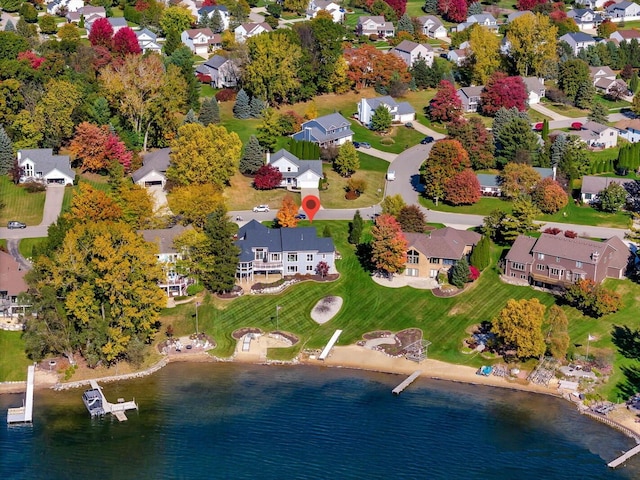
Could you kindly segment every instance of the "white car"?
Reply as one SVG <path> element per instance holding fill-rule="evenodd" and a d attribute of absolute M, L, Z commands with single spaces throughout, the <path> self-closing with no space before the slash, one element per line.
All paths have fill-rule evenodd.
<path fill-rule="evenodd" d="M 253 207 L 253 212 L 269 212 L 270 210 L 268 205 L 260 205 Z"/>

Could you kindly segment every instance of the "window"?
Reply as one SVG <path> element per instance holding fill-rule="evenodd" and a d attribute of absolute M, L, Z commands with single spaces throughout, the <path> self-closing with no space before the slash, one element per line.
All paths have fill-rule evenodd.
<path fill-rule="evenodd" d="M 314 259 L 314 255 L 312 254 L 306 254 L 306 261 L 308 262 L 312 262 Z"/>
<path fill-rule="evenodd" d="M 265 249 L 261 248 L 257 248 L 255 251 L 255 259 L 258 260 L 264 260 L 266 257 L 266 253 Z"/>
<path fill-rule="evenodd" d="M 429 260 L 431 264 L 439 264 L 441 263 L 441 259 L 439 258 L 430 258 Z"/>
<path fill-rule="evenodd" d="M 556 276 L 560 276 L 561 274 L 561 270 L 559 269 L 554 268 L 550 268 L 550 275 Z"/>
<path fill-rule="evenodd" d="M 280 262 L 281 260 L 281 254 L 279 253 L 272 253 L 271 256 L 271 261 L 276 262 Z"/>
<path fill-rule="evenodd" d="M 538 252 L 537 257 L 539 260 L 544 260 L 545 257 L 543 253 L 539 253 Z"/>
<path fill-rule="evenodd" d="M 313 266 L 311 265 L 307 265 L 306 267 L 306 271 L 309 272 L 313 271 Z"/>
<path fill-rule="evenodd" d="M 524 270 L 524 264 L 515 262 L 512 262 L 512 266 L 511 264 L 512 269 L 517 270 Z"/>
<path fill-rule="evenodd" d="M 407 254 L 407 263 L 410 264 L 418 264 L 419 262 L 419 253 L 416 251 L 412 249 Z"/>
<path fill-rule="evenodd" d="M 560 257 L 556 257 L 556 262 L 559 263 L 560 261 Z"/>
<path fill-rule="evenodd" d="M 453 265 L 457 262 L 453 259 L 443 259 L 443 265 Z"/>
<path fill-rule="evenodd" d="M 536 267 L 537 270 L 540 271 L 545 271 L 546 269 L 546 265 L 542 264 L 537 264 Z"/>
<path fill-rule="evenodd" d="M 298 269 L 296 265 L 289 265 L 287 268 L 287 272 L 290 273 L 297 273 L 298 271 Z"/>
<path fill-rule="evenodd" d="M 298 261 L 298 257 L 297 253 L 289 253 L 287 256 L 287 260 L 290 262 L 296 262 Z"/>
<path fill-rule="evenodd" d="M 583 265 L 583 263 L 579 261 L 576 261 L 576 266 L 577 268 L 581 268 Z"/>
<path fill-rule="evenodd" d="M 418 269 L 411 268 L 407 268 L 406 271 L 406 276 L 418 277 Z"/>

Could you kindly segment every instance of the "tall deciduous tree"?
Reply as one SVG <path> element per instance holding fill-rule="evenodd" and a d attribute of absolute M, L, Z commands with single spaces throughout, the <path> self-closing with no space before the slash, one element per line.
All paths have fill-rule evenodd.
<path fill-rule="evenodd" d="M 535 186 L 541 179 L 540 174 L 529 165 L 512 163 L 508 163 L 499 177 L 499 182 L 501 186 L 502 194 L 510 198 L 514 198 L 524 194 L 530 194 Z"/>
<path fill-rule="evenodd" d="M 547 341 L 549 351 L 553 357 L 559 360 L 564 360 L 568 350 L 570 339 L 568 332 L 568 320 L 562 308 L 554 304 L 549 310 L 549 316 L 548 320 L 549 328 L 549 335 Z"/>
<path fill-rule="evenodd" d="M 75 114 L 82 102 L 82 94 L 79 88 L 69 81 L 52 79 L 45 85 L 45 92 L 36 106 L 32 120 L 34 124 L 38 126 L 43 136 L 43 144 L 49 147 L 56 148 L 60 146 L 63 141 L 71 137 L 73 131 Z"/>
<path fill-rule="evenodd" d="M 180 5 L 173 5 L 164 9 L 160 18 L 160 26 L 165 34 L 171 31 L 181 32 L 190 28 L 195 21 L 195 19 L 188 8 L 182 4 Z"/>
<path fill-rule="evenodd" d="M 507 304 L 492 321 L 492 329 L 500 338 L 504 342 L 505 346 L 514 348 L 518 357 L 523 358 L 536 357 L 543 354 L 545 350 L 545 344 L 542 329 L 545 307 L 537 298 L 528 300 L 524 299 L 520 300 L 510 299 Z"/>
<path fill-rule="evenodd" d="M 486 127 L 480 118 L 473 117 L 467 121 L 465 118 L 460 118 L 447 124 L 447 130 L 450 137 L 459 141 L 468 153 L 472 167 L 476 170 L 491 168 L 495 168 L 495 161 L 494 152 L 495 148 L 493 135 Z"/>
<path fill-rule="evenodd" d="M 334 162 L 334 168 L 341 176 L 348 177 L 350 176 L 358 170 L 360 166 L 360 160 L 357 152 L 352 142 L 347 142 L 339 147 L 338 155 Z"/>
<path fill-rule="evenodd" d="M 371 231 L 372 235 L 372 262 L 376 269 L 390 276 L 403 271 L 406 263 L 408 243 L 402 232 L 400 225 L 393 216 L 387 214 L 383 214 L 376 218 L 376 222 Z"/>
<path fill-rule="evenodd" d="M 348 49 L 344 55 L 348 65 L 348 78 L 355 84 L 356 88 L 363 88 L 376 85 L 387 87 L 396 73 L 400 82 L 408 82 L 410 78 L 406 63 L 399 57 L 395 55 L 388 55 L 371 45 L 365 45 L 359 48 Z"/>
<path fill-rule="evenodd" d="M 281 207 L 276 215 L 277 224 L 281 227 L 287 227 L 292 228 L 297 226 L 298 220 L 296 217 L 299 207 L 295 202 L 291 195 L 287 195 L 283 198 Z"/>
<path fill-rule="evenodd" d="M 471 54 L 470 59 L 471 81 L 478 85 L 484 85 L 490 77 L 500 67 L 500 41 L 498 36 L 493 32 L 483 27 L 479 26 L 471 29 L 469 41 Z"/>
<path fill-rule="evenodd" d="M 169 205 L 173 213 L 181 216 L 184 223 L 191 224 L 200 229 L 204 228 L 208 216 L 214 212 L 217 207 L 224 204 L 221 191 L 217 189 L 211 184 L 194 184 L 176 187 L 172 190 L 169 199 Z"/>
<path fill-rule="evenodd" d="M 447 20 L 453 22 L 459 23 L 464 22 L 467 17 L 467 10 L 468 6 L 466 0 L 438 0 L 438 10 L 443 16 Z"/>
<path fill-rule="evenodd" d="M 194 183 L 204 184 L 209 183 L 221 190 L 226 186 L 233 175 L 238 169 L 242 144 L 236 132 L 229 132 L 223 127 L 212 124 L 205 126 L 198 124 L 186 124 L 178 129 L 178 136 L 171 144 L 171 163 L 167 171 L 167 177 L 180 185 L 188 185 Z"/>
<path fill-rule="evenodd" d="M 536 206 L 544 213 L 554 213 L 565 207 L 568 203 L 568 196 L 560 184 L 556 181 L 549 177 L 541 180 L 533 189 L 532 198 Z"/>
<path fill-rule="evenodd" d="M 571 100 L 575 101 L 581 86 L 586 83 L 591 84 L 589 66 L 585 61 L 578 59 L 572 59 L 560 64 L 558 76 L 558 85 Z"/>
<path fill-rule="evenodd" d="M 122 210 L 115 200 L 102 190 L 96 189 L 87 183 L 82 182 L 78 191 L 72 196 L 71 207 L 69 213 L 65 214 L 67 219 L 71 221 L 87 222 L 112 221 L 119 221 L 122 215 Z"/>
<path fill-rule="evenodd" d="M 529 76 L 533 75 L 542 76 L 557 62 L 557 27 L 553 26 L 548 16 L 538 13 L 534 15 L 523 15 L 515 19 L 510 23 L 506 38 L 509 45 L 508 56 L 511 60 L 515 71 L 522 76 Z"/>
<path fill-rule="evenodd" d="M 527 108 L 528 95 L 525 84 L 521 77 L 517 76 L 510 77 L 501 72 L 494 72 L 488 80 L 486 85 L 481 94 L 481 108 L 483 113 L 487 115 L 495 115 L 500 108 L 514 108 L 524 112 Z"/>
<path fill-rule="evenodd" d="M 458 119 L 462 114 L 462 103 L 453 84 L 446 80 L 442 80 L 439 85 L 437 93 L 431 101 L 428 108 L 428 115 L 431 120 L 446 123 Z"/>
<path fill-rule="evenodd" d="M 382 213 L 385 214 L 392 215 L 393 217 L 397 217 L 402 209 L 406 206 L 403 197 L 399 194 L 394 195 L 387 195 L 381 203 Z"/>
<path fill-rule="evenodd" d="M 112 50 L 115 56 L 123 57 L 132 54 L 140 54 L 142 51 L 139 45 L 137 37 L 134 31 L 128 27 L 124 27 L 114 34 L 112 41 Z"/>
<path fill-rule="evenodd" d="M 397 219 L 401 227 L 403 232 L 407 232 L 424 233 L 426 230 L 426 217 L 418 205 L 405 205 L 400 210 L 397 216 Z"/>
<path fill-rule="evenodd" d="M 101 46 L 110 49 L 112 46 L 113 28 L 106 18 L 98 18 L 93 22 L 88 38 L 92 46 Z"/>
<path fill-rule="evenodd" d="M 256 136 L 260 144 L 270 152 L 273 153 L 277 144 L 278 137 L 282 134 L 280 123 L 280 117 L 276 111 L 272 108 L 268 108 L 263 111 L 261 124 L 257 128 Z"/>
<path fill-rule="evenodd" d="M 132 152 L 128 150 L 124 144 L 115 133 L 110 130 L 108 126 L 104 125 L 101 127 L 87 122 L 83 122 L 76 127 L 76 131 L 70 145 L 70 150 L 80 162 L 80 167 L 83 172 L 86 171 L 96 172 L 106 170 L 114 160 L 122 165 L 125 171 L 129 170 L 132 158 Z"/>
<path fill-rule="evenodd" d="M 437 141 L 432 148 L 429 156 L 426 161 L 422 164 L 420 171 L 425 185 L 425 191 L 426 195 L 432 198 L 436 203 L 445 196 L 445 187 L 448 180 L 458 173 L 470 167 L 470 163 L 468 155 L 459 141 L 448 139 Z"/>
<path fill-rule="evenodd" d="M 468 205 L 473 204 L 479 201 L 481 196 L 480 192 L 481 188 L 479 181 L 475 173 L 470 169 L 466 169 L 452 176 L 445 184 L 445 200 L 453 205 Z"/>

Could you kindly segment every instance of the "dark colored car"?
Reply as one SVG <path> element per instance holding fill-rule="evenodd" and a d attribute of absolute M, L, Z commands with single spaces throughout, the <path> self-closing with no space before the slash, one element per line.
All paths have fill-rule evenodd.
<path fill-rule="evenodd" d="M 425 144 L 429 144 L 434 142 L 434 138 L 431 136 L 426 136 L 426 137 L 422 139 L 420 143 L 424 145 Z"/>
<path fill-rule="evenodd" d="M 307 217 L 306 214 L 302 213 L 298 213 L 300 214 L 295 215 L 295 218 L 299 220 L 306 220 Z"/>
<path fill-rule="evenodd" d="M 10 229 L 22 229 L 26 228 L 26 224 L 22 222 L 16 221 L 9 221 L 7 225 L 7 228 Z"/>
<path fill-rule="evenodd" d="M 412 123 L 411 122 L 407 122 L 406 124 L 405 122 L 405 127 L 408 128 L 412 129 L 414 128 Z"/>
<path fill-rule="evenodd" d="M 352 142 L 355 148 L 359 148 L 361 146 L 360 142 L 354 141 Z"/>

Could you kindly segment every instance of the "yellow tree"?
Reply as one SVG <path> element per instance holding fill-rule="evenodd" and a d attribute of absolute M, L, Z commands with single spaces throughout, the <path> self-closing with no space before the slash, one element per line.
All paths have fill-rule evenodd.
<path fill-rule="evenodd" d="M 33 122 L 38 125 L 43 135 L 43 145 L 55 148 L 59 147 L 64 140 L 72 136 L 74 125 L 74 112 L 81 105 L 83 97 L 81 91 L 71 82 L 64 80 L 49 80 L 45 87 L 45 92 L 36 106 L 33 118 Z"/>
<path fill-rule="evenodd" d="M 478 85 L 484 85 L 489 77 L 497 70 L 500 65 L 500 40 L 495 34 L 484 27 L 476 27 L 471 30 L 469 41 L 472 53 L 471 60 L 471 78 L 472 82 Z"/>
<path fill-rule="evenodd" d="M 524 299 L 520 300 L 510 299 L 507 304 L 492 321 L 492 329 L 504 343 L 508 347 L 515 348 L 517 356 L 521 358 L 535 357 L 543 354 L 545 350 L 545 343 L 542 331 L 542 324 L 546 307 L 535 298 L 530 300 Z"/>
<path fill-rule="evenodd" d="M 296 227 L 299 220 L 295 218 L 298 212 L 299 208 L 291 195 L 286 195 L 283 199 L 281 208 L 279 210 L 276 216 L 277 221 L 280 227 Z"/>
<path fill-rule="evenodd" d="M 118 189 L 117 194 L 117 202 L 122 210 L 122 219 L 135 228 L 143 228 L 149 224 L 154 214 L 154 203 L 147 190 L 141 186 L 127 182 L 123 182 Z"/>
<path fill-rule="evenodd" d="M 177 137 L 171 143 L 171 163 L 167 171 L 167 177 L 179 185 L 202 184 L 210 184 L 220 191 L 227 185 L 230 179 L 238 170 L 242 147 L 242 143 L 235 132 L 228 132 L 225 127 L 212 124 L 205 126 L 195 123 L 189 123 L 179 128 Z"/>
<path fill-rule="evenodd" d="M 400 225 L 394 217 L 388 214 L 383 214 L 376 218 L 375 225 L 371 228 L 372 240 L 372 262 L 378 270 L 389 276 L 403 271 L 407 260 L 407 252 L 408 244 Z"/>
<path fill-rule="evenodd" d="M 199 228 L 203 228 L 208 215 L 212 213 L 217 207 L 224 203 L 221 191 L 211 184 L 194 184 L 177 187 L 173 189 L 168 199 L 170 208 L 173 213 L 181 216 L 185 223 L 190 223 Z"/>
<path fill-rule="evenodd" d="M 70 212 L 66 214 L 67 219 L 72 220 L 77 220 L 81 222 L 92 222 L 109 220 L 116 221 L 121 219 L 122 215 L 122 210 L 115 200 L 114 200 L 104 192 L 96 189 L 87 183 L 81 183 L 78 191 L 73 195 Z"/>
<path fill-rule="evenodd" d="M 551 65 L 557 62 L 557 27 L 552 24 L 548 16 L 538 13 L 534 15 L 522 15 L 510 23 L 506 38 L 509 44 L 509 56 L 517 72 L 523 76 L 535 75 L 542 76 Z"/>
<path fill-rule="evenodd" d="M 160 18 L 160 25 L 165 34 L 172 30 L 174 31 L 181 32 L 191 27 L 195 20 L 195 19 L 190 10 L 185 5 L 179 4 L 181 5 L 173 5 L 164 9 Z"/>
<path fill-rule="evenodd" d="M 509 198 L 513 198 L 522 195 L 529 195 L 533 190 L 535 186 L 541 179 L 540 174 L 532 167 L 526 164 L 521 164 L 510 162 L 505 167 L 502 173 L 499 177 L 502 193 Z"/>

